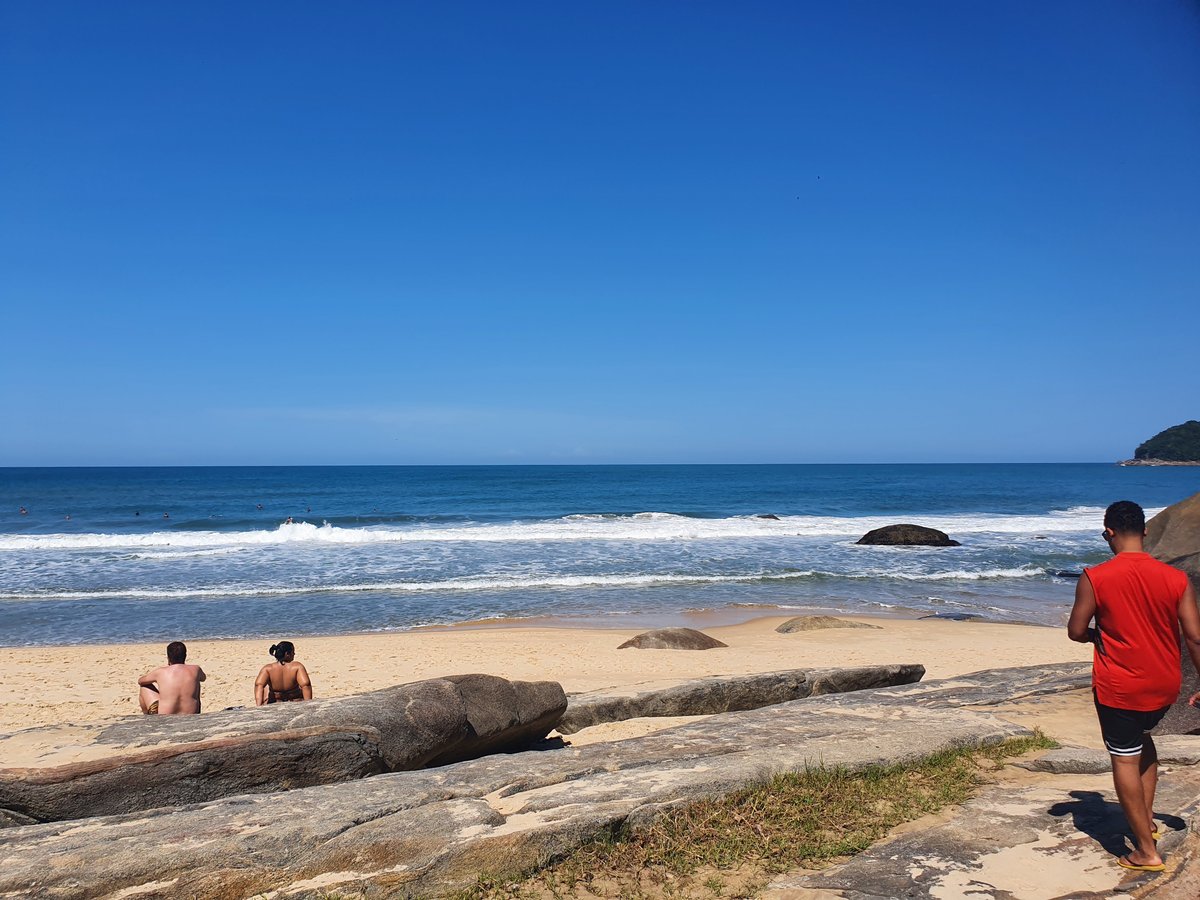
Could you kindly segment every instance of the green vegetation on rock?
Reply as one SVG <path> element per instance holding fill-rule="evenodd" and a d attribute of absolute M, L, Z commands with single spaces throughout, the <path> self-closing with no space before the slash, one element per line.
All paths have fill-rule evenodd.
<path fill-rule="evenodd" d="M 863 851 L 897 825 L 967 800 L 991 772 L 1011 757 L 1058 746 L 1039 731 L 1030 736 L 985 747 L 960 747 L 906 764 L 850 770 L 820 768 L 777 776 L 765 785 L 740 790 L 722 798 L 692 802 L 670 809 L 643 828 L 620 827 L 551 859 L 541 869 L 505 877 L 482 877 L 475 887 L 454 895 L 455 900 L 580 900 L 617 897 L 644 900 L 691 897 L 751 897 L 777 873 L 800 868 L 818 868 Z"/>
<path fill-rule="evenodd" d="M 1140 445 L 1135 452 L 1134 459 L 1139 460 L 1158 460 L 1180 462 L 1191 462 L 1200 461 L 1200 421 L 1193 420 L 1166 429 Z"/>

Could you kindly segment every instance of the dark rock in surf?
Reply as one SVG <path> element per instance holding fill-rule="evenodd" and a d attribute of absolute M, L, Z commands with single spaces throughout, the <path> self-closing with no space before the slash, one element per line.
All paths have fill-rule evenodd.
<path fill-rule="evenodd" d="M 756 518 L 776 521 L 780 521 L 780 517 L 776 515 L 772 514 L 758 514 Z"/>
<path fill-rule="evenodd" d="M 912 524 L 897 524 L 871 530 L 855 543 L 862 545 L 911 546 L 928 546 L 945 547 L 960 546 L 959 542 L 950 539 L 947 534 L 935 529 Z"/>
<path fill-rule="evenodd" d="M 918 617 L 923 620 L 928 619 L 936 619 L 954 621 L 983 621 L 984 617 L 976 614 L 960 613 L 937 613 Z"/>
<path fill-rule="evenodd" d="M 667 628 L 654 630 L 640 634 L 619 645 L 618 649 L 632 648 L 645 649 L 702 650 L 727 647 L 728 645 L 699 631 L 688 628 Z"/>

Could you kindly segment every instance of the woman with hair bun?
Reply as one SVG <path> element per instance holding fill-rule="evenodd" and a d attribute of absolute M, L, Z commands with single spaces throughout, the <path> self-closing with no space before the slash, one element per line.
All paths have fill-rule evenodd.
<path fill-rule="evenodd" d="M 305 700 L 312 700 L 312 691 L 310 678 L 303 664 L 295 661 L 295 648 L 291 641 L 282 641 L 270 647 L 269 652 L 277 661 L 263 666 L 255 681 L 255 703 L 259 706 L 270 703 Z"/>

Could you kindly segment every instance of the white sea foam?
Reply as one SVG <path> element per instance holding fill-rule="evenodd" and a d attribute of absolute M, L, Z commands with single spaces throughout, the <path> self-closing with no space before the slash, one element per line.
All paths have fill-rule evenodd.
<path fill-rule="evenodd" d="M 0 551 L 58 551 L 112 549 L 189 549 L 280 546 L 289 544 L 352 545 L 424 542 L 686 541 L 802 537 L 856 538 L 871 529 L 910 520 L 941 530 L 960 540 L 964 535 L 1023 535 L 1088 533 L 1095 530 L 1103 509 L 1079 507 L 1036 516 L 899 514 L 886 517 L 783 516 L 776 520 L 751 516 L 705 519 L 655 512 L 625 516 L 575 515 L 553 520 L 499 524 L 467 524 L 448 527 L 416 525 L 352 528 L 303 522 L 282 524 L 273 529 L 232 532 L 200 531 L 164 531 L 148 533 L 14 534 L 0 536 Z"/>
<path fill-rule="evenodd" d="M 899 573 L 883 569 L 850 574 L 816 571 L 731 575 L 656 574 L 538 575 L 523 576 L 481 575 L 430 581 L 406 581 L 249 587 L 241 586 L 155 589 L 145 588 L 86 591 L 52 591 L 0 592 L 0 601 L 57 600 L 227 598 L 231 597 L 278 596 L 325 593 L 381 592 L 407 594 L 441 591 L 503 591 L 548 589 L 600 588 L 783 582 L 813 578 L 892 579 L 904 581 L 970 581 L 1036 577 L 1046 573 L 1036 566 L 1011 569 L 996 569 L 971 572 L 963 570 L 927 574 Z"/>

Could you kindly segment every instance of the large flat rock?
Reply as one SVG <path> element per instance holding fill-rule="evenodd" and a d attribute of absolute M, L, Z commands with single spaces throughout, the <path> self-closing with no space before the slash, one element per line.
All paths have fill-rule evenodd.
<path fill-rule="evenodd" d="M 238 794 L 275 791 L 354 780 L 385 772 L 410 770 L 523 746 L 548 734 L 566 708 L 566 696 L 557 682 L 511 682 L 491 675 L 463 675 L 403 685 L 354 696 L 187 716 L 146 716 L 84 726 L 37 728 L 0 736 L 0 758 L 40 747 L 37 767 L 0 769 L 0 810 L 43 822 L 195 803 Z"/>
<path fill-rule="evenodd" d="M 1109 773 L 1090 775 L 1045 775 L 1007 778 L 981 792 L 953 814 L 922 828 L 908 828 L 891 839 L 882 841 L 845 863 L 814 873 L 780 876 L 760 895 L 763 900 L 834 900 L 877 900 L 985 897 L 1019 900 L 1073 900 L 1110 897 L 1148 889 L 1158 877 L 1147 873 L 1133 873 L 1116 866 L 1115 858 L 1127 851 L 1128 827 L 1113 792 Z M 1156 816 L 1164 831 L 1159 847 L 1168 863 L 1177 866 L 1200 805 L 1200 770 L 1184 768 L 1165 773 L 1156 796 Z"/>
<path fill-rule="evenodd" d="M 951 747 L 985 745 L 1028 732 L 986 713 L 964 708 L 972 697 L 997 703 L 1074 683 L 1079 665 L 994 671 L 938 682 L 826 696 L 722 715 L 628 741 L 486 757 L 441 767 L 278 793 L 237 796 L 184 808 L 11 828 L 0 832 L 0 895 L 23 892 L 42 897 L 313 897 L 342 893 L 373 897 L 439 896 L 470 885 L 480 873 L 507 873 L 529 867 L 623 823 L 647 823 L 665 808 L 693 799 L 719 796 L 780 774 L 821 765 L 853 768 L 910 761 Z"/>
<path fill-rule="evenodd" d="M 896 664 L 880 666 L 788 670 L 780 672 L 729 676 L 711 676 L 663 689 L 625 688 L 568 695 L 568 708 L 555 729 L 562 734 L 571 734 L 594 725 L 642 717 L 668 717 L 704 715 L 753 709 L 812 696 L 918 682 L 925 673 L 924 667 L 916 664 Z"/>

